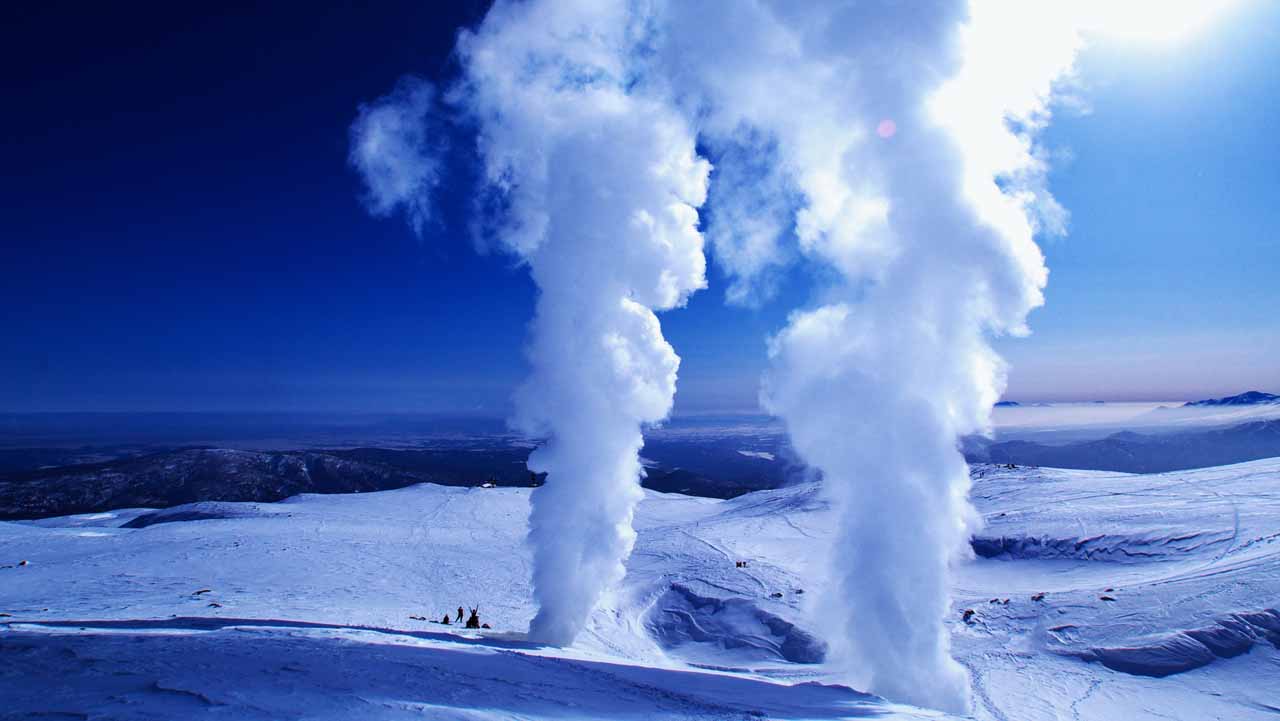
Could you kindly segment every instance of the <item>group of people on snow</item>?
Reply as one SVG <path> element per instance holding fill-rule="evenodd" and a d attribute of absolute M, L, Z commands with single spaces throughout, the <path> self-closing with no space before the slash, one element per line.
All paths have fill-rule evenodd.
<path fill-rule="evenodd" d="M 469 617 L 467 617 L 464 628 L 471 629 L 491 628 L 488 624 L 481 624 L 478 614 L 478 608 L 471 608 Z M 456 623 L 462 624 L 464 617 L 464 610 L 461 606 L 456 609 Z M 444 625 L 452 625 L 451 614 L 446 612 L 440 622 Z"/>

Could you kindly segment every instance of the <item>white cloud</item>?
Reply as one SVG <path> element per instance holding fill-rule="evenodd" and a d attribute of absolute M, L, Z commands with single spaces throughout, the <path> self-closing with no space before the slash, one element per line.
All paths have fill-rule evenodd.
<path fill-rule="evenodd" d="M 411 228 L 419 235 L 432 216 L 432 192 L 440 180 L 440 167 L 445 144 L 443 135 L 433 135 L 436 93 L 431 83 L 408 75 L 400 81 L 391 93 L 371 103 L 360 106 L 357 117 L 351 126 L 349 162 L 361 175 L 366 189 L 364 199 L 370 214 L 385 218 L 402 209 Z"/>

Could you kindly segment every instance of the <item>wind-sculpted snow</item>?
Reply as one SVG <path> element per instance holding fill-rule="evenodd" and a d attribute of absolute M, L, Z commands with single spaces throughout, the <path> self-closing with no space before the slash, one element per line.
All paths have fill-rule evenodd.
<path fill-rule="evenodd" d="M 0 684 L 0 700 L 6 714 L 77 714 L 123 719 L 176 718 L 211 712 L 238 718 L 674 719 L 936 718 L 829 682 L 813 662 L 819 645 L 802 620 L 798 576 L 784 565 L 808 541 L 781 518 L 805 521 L 812 488 L 731 502 L 649 493 L 637 519 L 640 546 L 622 590 L 595 613 L 575 650 L 555 650 L 530 642 L 524 631 L 537 608 L 530 583 L 531 554 L 522 542 L 529 510 L 529 489 L 464 489 L 424 485 L 395 491 L 344 496 L 300 496 L 279 504 L 217 504 L 221 518 L 176 521 L 207 505 L 170 509 L 156 516 L 175 520 L 135 529 L 96 524 L 87 536 L 83 522 L 118 524 L 119 520 L 69 517 L 30 523 L 0 523 L 0 547 L 30 562 L 21 568 L 0 566 L 0 672 L 0 681 L 21 674 L 22 685 Z M 645 621 L 657 589 L 670 589 L 674 581 L 711 607 L 746 610 L 755 627 L 713 612 L 703 640 L 722 651 L 715 672 L 692 671 L 663 653 Z M 492 629 L 479 633 L 425 620 L 473 603 Z M 737 569 L 728 552 L 750 557 L 750 569 Z M 746 671 L 764 666 L 777 669 L 762 675 Z"/>
<path fill-rule="evenodd" d="M 54 627 L 21 627 L 8 631 L 0 645 L 0 672 L 7 674 L 21 667 L 21 682 L 0 688 L 3 718 L 181 719 L 211 716 L 264 721 L 286 718 L 323 719 L 643 719 L 800 719 L 885 717 L 888 710 L 880 699 L 839 686 L 814 684 L 795 685 L 687 669 L 647 667 L 529 652 L 529 645 L 467 644 L 435 636 L 390 630 L 254 625 L 186 630 L 179 619 L 166 627 L 88 626 L 79 630 Z M 906 711 L 895 718 L 926 718 Z"/>
<path fill-rule="evenodd" d="M 821 663 L 826 655 L 825 643 L 794 624 L 759 608 L 753 601 L 742 598 L 725 598 L 702 596 L 679 584 L 672 584 L 670 590 L 660 596 L 647 616 L 647 625 L 657 641 L 667 650 L 681 650 L 691 644 L 705 644 L 721 651 L 729 651 L 740 660 L 758 657 L 806 664 Z"/>
<path fill-rule="evenodd" d="M 532 643 L 525 632 L 538 607 L 530 584 L 532 555 L 524 544 L 530 490 L 421 486 L 353 495 L 305 495 L 279 503 L 233 503 L 170 509 L 157 517 L 179 518 L 199 510 L 226 517 L 119 527 L 150 512 L 141 509 L 0 525 L 0 715 L 143 719 L 213 713 L 231 718 L 704 719 L 920 718 L 940 716 L 888 703 L 838 684 L 842 674 L 818 652 L 826 617 L 810 599 L 824 571 L 813 557 L 834 532 L 832 508 L 814 484 L 752 493 L 725 501 L 648 492 L 636 511 L 637 544 L 620 587 L 604 597 L 571 650 Z M 955 656 L 971 676 L 978 720 L 1273 719 L 1280 693 L 1273 680 L 1280 658 L 1280 464 L 1280 460 L 1150 476 L 1041 469 L 975 468 L 975 503 L 996 536 L 1115 539 L 1182 538 L 1200 532 L 1225 541 L 1168 545 L 1161 557 L 973 558 L 959 563 L 947 623 Z M 433 622 L 447 611 L 475 604 L 491 628 L 477 632 Z"/>
<path fill-rule="evenodd" d="M 196 521 L 244 518 L 250 518 L 283 511 L 276 506 L 268 506 L 266 510 L 254 504 L 218 502 L 197 502 L 137 515 L 120 524 L 120 528 L 138 529 L 160 524 Z"/>
<path fill-rule="evenodd" d="M 1057 538 L 1046 536 L 976 536 L 970 541 L 974 552 L 981 557 L 1008 560 L 1035 559 L 1067 559 L 1122 562 L 1134 562 L 1177 559 L 1211 546 L 1230 543 L 1235 535 L 1226 529 L 1216 532 L 1193 532 L 1171 535 L 1164 532 L 1152 532 L 1145 534 L 1101 534 L 1084 537 Z"/>
<path fill-rule="evenodd" d="M 1147 475 L 982 466 L 975 469 L 974 498 L 984 513 L 986 528 L 972 541 L 980 559 L 962 567 L 960 599 L 973 611 L 960 636 L 972 638 L 975 652 L 988 652 L 1010 643 L 1140 677 L 1188 677 L 1194 686 L 1205 669 L 1244 664 L 1263 664 L 1280 639 L 1275 602 L 1280 592 L 1280 458 L 1217 468 Z M 1184 709 L 1171 715 L 1176 718 L 1204 718 L 1213 716 Z"/>
<path fill-rule="evenodd" d="M 1073 654 L 1085 660 L 1099 662 L 1107 667 L 1122 672 L 1145 676 L 1162 677 L 1199 668 L 1219 659 L 1228 659 L 1248 652 L 1255 643 L 1268 643 L 1280 649 L 1280 613 L 1273 608 L 1257 612 L 1235 614 L 1215 621 L 1213 625 L 1156 638 L 1139 645 L 1088 649 Z"/>

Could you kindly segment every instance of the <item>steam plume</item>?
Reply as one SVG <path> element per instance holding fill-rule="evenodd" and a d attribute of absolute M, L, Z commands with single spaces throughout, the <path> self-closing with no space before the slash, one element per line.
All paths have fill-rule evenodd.
<path fill-rule="evenodd" d="M 967 500 L 968 472 L 955 446 L 958 436 L 983 429 L 1004 384 L 1003 364 L 987 344 L 990 334 L 1024 333 L 1027 313 L 1040 304 L 1047 273 L 1033 237 L 1037 231 L 1061 231 L 1066 214 L 1048 195 L 1034 133 L 1046 123 L 1053 80 L 1069 70 L 1080 41 L 1066 5 L 1054 3 L 871 0 L 824 5 L 783 2 L 498 1 L 480 26 L 458 38 L 464 77 L 447 97 L 476 123 L 487 187 L 502 211 L 497 234 L 527 264 L 541 291 L 528 350 L 534 374 L 518 395 L 520 425 L 550 439 L 529 461 L 549 482 L 534 493 L 530 525 L 538 612 L 530 633 L 550 643 L 572 642 L 605 589 L 619 579 L 634 539 L 630 521 L 637 500 L 642 426 L 662 420 L 671 409 L 678 362 L 652 311 L 676 307 L 705 283 L 697 210 L 706 199 L 709 164 L 696 154 L 699 141 L 720 166 L 711 189 L 709 234 L 731 282 L 728 301 L 748 304 L 769 297 L 779 270 L 798 255 L 826 268 L 833 281 L 772 340 L 763 403 L 785 420 L 798 453 L 823 473 L 837 519 L 834 543 L 822 568 L 828 585 L 817 605 L 836 660 L 856 684 L 896 699 L 955 710 L 967 707 L 967 679 L 948 651 L 949 565 L 977 519 Z M 433 164 L 372 161 L 353 152 L 353 162 L 367 175 L 377 212 L 403 205 L 414 223 L 423 194 L 434 182 Z M 419 136 L 380 146 L 430 159 Z M 361 149 L 369 136 L 358 122 L 352 142 Z"/>
<path fill-rule="evenodd" d="M 528 353 L 534 372 L 517 397 L 519 423 L 526 431 L 550 438 L 529 458 L 530 469 L 548 474 L 546 484 L 533 493 L 529 537 L 534 550 L 534 592 L 540 608 L 529 630 L 532 638 L 561 645 L 572 642 L 605 589 L 621 579 L 635 536 L 630 523 L 640 492 L 641 425 L 665 419 L 672 406 L 679 359 L 662 335 L 654 309 L 672 309 L 704 285 L 705 264 L 696 208 L 704 202 L 709 165 L 696 156 L 693 132 L 658 87 L 646 86 L 633 65 L 639 43 L 646 41 L 644 19 L 622 3 L 577 2 L 499 3 L 476 32 L 463 34 L 458 43 L 467 76 L 459 98 L 480 124 L 480 145 L 488 180 L 509 210 L 501 233 L 506 244 L 527 262 L 540 291 Z"/>
<path fill-rule="evenodd" d="M 783 419 L 800 457 L 822 471 L 837 520 L 834 542 L 820 569 L 827 584 L 816 605 L 831 643 L 833 660 L 844 667 L 854 683 L 892 698 L 960 712 L 968 706 L 968 679 L 949 653 L 949 561 L 962 550 L 977 517 L 967 500 L 968 470 L 955 446 L 958 436 L 984 429 L 1005 382 L 1003 364 L 986 343 L 989 334 L 1024 332 L 1026 314 L 1040 303 L 1047 274 L 1033 236 L 1043 218 L 1060 227 L 1064 214 L 1044 189 L 1044 171 L 1031 136 L 1045 121 L 1052 80 L 1070 67 L 1077 44 L 1075 30 L 1036 18 L 1045 8 L 1013 3 L 975 5 L 972 17 L 965 2 L 871 2 L 828 4 L 742 3 L 725 19 L 713 4 L 673 3 L 668 71 L 698 97 L 703 137 L 731 142 L 747 138 L 775 159 L 767 182 L 793 185 L 800 197 L 789 210 L 798 251 L 836 272 L 815 309 L 795 313 L 770 343 L 771 368 L 761 398 L 768 409 Z M 713 217 L 744 225 L 735 231 L 716 227 L 717 249 L 726 237 L 751 257 L 777 257 L 757 231 L 760 222 L 735 211 L 754 191 L 751 181 L 718 176 L 711 195 Z M 776 198 L 762 208 L 776 226 L 780 210 Z M 685 28 L 721 27 L 713 40 Z M 732 262 L 728 270 L 752 272 L 753 266 Z M 733 287 L 753 287 L 749 276 Z"/>
<path fill-rule="evenodd" d="M 540 291 L 527 350 L 533 373 L 517 394 L 517 426 L 548 441 L 531 455 L 529 468 L 547 474 L 546 484 L 533 493 L 529 537 L 534 556 L 533 583 L 539 610 L 530 627 L 531 638 L 555 644 L 572 643 L 603 593 L 621 578 L 635 538 L 630 521 L 640 497 L 642 426 L 664 420 L 672 408 L 679 358 L 663 337 L 655 311 L 683 305 L 689 294 L 705 286 L 705 261 L 697 211 L 705 200 L 710 165 L 696 155 L 694 132 L 662 83 L 650 82 L 637 63 L 654 29 L 643 7 L 615 1 L 509 2 L 498 1 L 477 29 L 460 33 L 456 50 L 464 75 L 446 95 L 447 104 L 477 127 L 486 206 L 499 209 L 489 224 L 504 246 L 526 263 Z M 389 96 L 362 108 L 352 128 L 351 163 L 367 182 L 369 211 L 380 216 L 401 208 L 416 232 L 428 218 L 443 146 L 430 134 L 439 113 L 449 112 L 426 83 L 408 78 Z"/>

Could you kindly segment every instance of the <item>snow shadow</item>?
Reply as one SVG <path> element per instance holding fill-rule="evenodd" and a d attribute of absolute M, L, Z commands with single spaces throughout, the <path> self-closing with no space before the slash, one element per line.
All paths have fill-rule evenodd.
<path fill-rule="evenodd" d="M 762 609 L 747 598 L 716 598 L 702 596 L 679 584 L 673 585 L 657 599 L 647 615 L 646 626 L 653 638 L 667 651 L 682 651 L 681 655 L 704 656 L 716 650 L 733 650 L 733 659 L 777 660 L 805 664 L 822 663 L 826 654 L 826 646 L 822 641 L 791 623 Z"/>
<path fill-rule="evenodd" d="M 212 631 L 236 629 L 305 629 L 366 632 L 410 637 L 418 639 L 495 648 L 535 650 L 547 646 L 523 640 L 522 635 L 508 632 L 481 633 L 456 633 L 445 631 L 428 631 L 357 625 L 345 625 L 295 620 L 223 617 L 174 617 L 166 619 L 65 620 L 10 620 L 12 626 L 29 626 L 87 631 Z"/>
<path fill-rule="evenodd" d="M 809 683 L 789 686 L 751 678 L 681 669 L 655 668 L 566 658 L 478 645 L 435 645 L 429 641 L 351 629 L 304 624 L 225 628 L 209 623 L 210 631 L 188 618 L 186 627 L 124 621 L 74 627 L 12 628 L 0 636 L 0 678 L 23 678 L 23 684 L 6 685 L 1 694 L 6 718 L 56 717 L 179 718 L 210 712 L 239 719 L 320 718 L 474 718 L 483 713 L 529 718 L 684 718 L 689 716 L 833 719 L 887 714 L 883 700 L 844 687 Z"/>
<path fill-rule="evenodd" d="M 1140 676 L 1163 677 L 1203 667 L 1219 659 L 1227 659 L 1246 653 L 1257 643 L 1268 642 L 1280 649 L 1280 610 L 1266 609 L 1258 612 L 1238 613 L 1217 619 L 1208 627 L 1180 632 L 1156 638 L 1146 643 L 1122 647 L 1093 648 L 1082 651 L 1066 653 L 1088 661 L 1098 662 L 1112 670 Z"/>
<path fill-rule="evenodd" d="M 974 536 L 970 542 L 975 554 L 983 558 L 1002 560 L 1074 560 L 1118 562 L 1122 563 L 1174 559 L 1231 543 L 1235 534 L 1230 531 L 1215 532 L 1207 531 L 1177 534 L 1161 533 L 1137 534 L 1098 534 L 1086 537 L 1064 537 L 1017 535 L 1011 536 Z"/>

